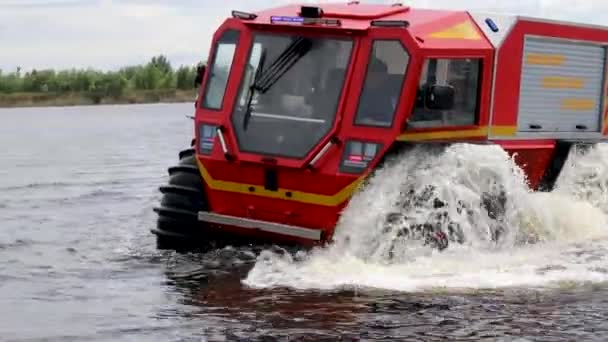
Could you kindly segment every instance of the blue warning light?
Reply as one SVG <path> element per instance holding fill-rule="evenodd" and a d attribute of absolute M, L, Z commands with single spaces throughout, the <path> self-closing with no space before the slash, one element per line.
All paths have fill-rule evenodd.
<path fill-rule="evenodd" d="M 271 23 L 280 23 L 278 22 L 287 23 L 304 23 L 304 18 L 302 17 L 282 16 L 271 16 L 270 21 L 271 19 Z"/>
<path fill-rule="evenodd" d="M 489 28 L 494 32 L 498 32 L 499 30 L 499 29 L 495 22 L 490 18 L 486 18 L 485 21 Z"/>

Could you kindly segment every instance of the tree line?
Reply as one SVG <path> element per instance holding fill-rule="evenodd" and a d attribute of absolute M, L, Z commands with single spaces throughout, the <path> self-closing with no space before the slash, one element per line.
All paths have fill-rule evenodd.
<path fill-rule="evenodd" d="M 0 69 L 0 94 L 31 93 L 50 93 L 54 94 L 83 93 L 95 98 L 120 98 L 128 91 L 151 90 L 193 90 L 197 71 L 196 66 L 184 66 L 174 69 L 166 57 L 161 55 L 153 57 L 148 63 L 142 65 L 130 66 L 122 68 L 116 71 L 101 71 L 90 69 L 78 69 L 56 71 L 52 69 L 40 70 L 33 70 L 23 73 L 19 68 L 13 73 L 4 73 Z"/>

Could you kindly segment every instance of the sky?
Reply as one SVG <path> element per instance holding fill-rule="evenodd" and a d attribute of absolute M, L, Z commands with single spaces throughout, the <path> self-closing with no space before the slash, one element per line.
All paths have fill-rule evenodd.
<path fill-rule="evenodd" d="M 92 67 L 96 69 L 109 70 L 128 65 L 145 63 L 154 55 L 165 54 L 174 65 L 193 65 L 206 58 L 213 32 L 230 13 L 234 9 L 254 11 L 296 1 L 292 0 L 0 0 L 0 69 L 13 72 L 18 65 L 24 70 L 50 68 L 60 69 Z M 466 9 L 513 13 L 597 24 L 608 22 L 608 0 L 406 0 L 401 3 L 414 7 L 454 9 Z M 361 1 L 361 3 L 392 3 L 396 1 L 375 0 Z"/>

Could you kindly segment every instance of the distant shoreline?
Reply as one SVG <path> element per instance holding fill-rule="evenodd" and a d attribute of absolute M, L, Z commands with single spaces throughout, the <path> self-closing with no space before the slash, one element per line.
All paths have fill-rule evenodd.
<path fill-rule="evenodd" d="M 79 106 L 90 105 L 133 104 L 168 103 L 194 102 L 196 95 L 196 90 L 180 90 L 170 89 L 168 90 L 135 90 L 129 91 L 118 97 L 101 96 L 94 93 L 88 92 L 54 93 L 22 93 L 4 94 L 0 93 L 0 108 L 41 107 Z"/>

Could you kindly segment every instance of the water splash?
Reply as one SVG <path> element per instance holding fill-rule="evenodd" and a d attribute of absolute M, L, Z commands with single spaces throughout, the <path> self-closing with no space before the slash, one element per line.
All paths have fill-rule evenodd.
<path fill-rule="evenodd" d="M 556 188 L 554 192 L 569 195 L 579 200 L 587 202 L 600 209 L 608 215 L 608 144 L 599 144 L 589 150 L 579 148 L 572 153 L 564 167 Z"/>
<path fill-rule="evenodd" d="M 528 188 L 524 175 L 507 153 L 497 146 L 460 144 L 438 150 L 421 147 L 391 161 L 373 176 L 364 189 L 353 197 L 336 228 L 335 242 L 328 247 L 294 255 L 264 251 L 243 283 L 255 287 L 287 286 L 302 289 L 340 289 L 344 287 L 367 287 L 411 291 L 445 288 L 479 288 L 513 286 L 549 286 L 564 281 L 608 281 L 608 257 L 602 251 L 608 248 L 606 222 L 608 206 L 608 173 L 603 172 L 608 165 L 608 147 L 599 146 L 585 153 L 576 153 L 571 157 L 555 191 L 551 193 L 535 193 Z M 400 233 L 400 226 L 432 220 L 438 217 L 459 226 L 464 238 L 461 244 L 452 243 L 442 253 Z M 484 194 L 495 196 L 502 194 L 506 200 L 501 216 L 497 217 L 484 206 Z M 386 215 L 399 212 L 402 222 L 386 226 Z M 413 193 L 417 203 L 406 203 Z M 423 196 L 432 184 L 432 196 Z M 448 222 L 442 221 L 442 229 L 448 229 Z M 437 207 L 437 199 L 446 205 Z M 497 241 L 496 232 L 501 232 Z"/>

